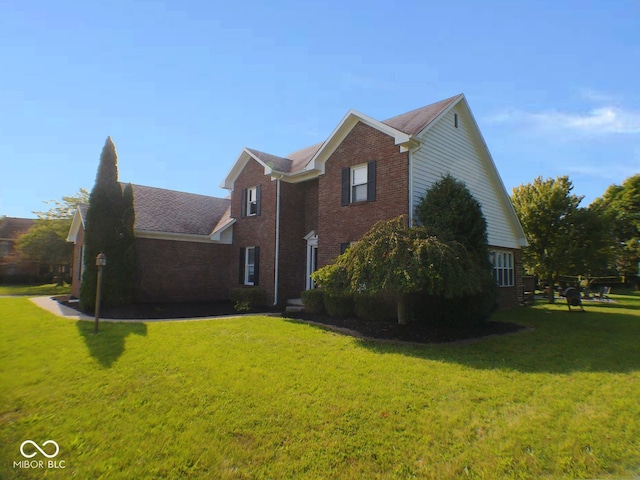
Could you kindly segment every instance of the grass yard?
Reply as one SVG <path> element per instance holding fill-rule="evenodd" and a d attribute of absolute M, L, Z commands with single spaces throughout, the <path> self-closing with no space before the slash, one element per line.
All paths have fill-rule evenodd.
<path fill-rule="evenodd" d="M 0 296 L 5 295 L 25 295 L 29 296 L 50 295 L 60 295 L 69 294 L 71 291 L 71 285 L 67 284 L 63 286 L 59 286 L 55 283 L 50 284 L 36 285 L 0 285 Z"/>
<path fill-rule="evenodd" d="M 640 475 L 640 295 L 612 296 L 618 303 L 588 303 L 586 313 L 567 313 L 565 305 L 542 305 L 498 314 L 494 319 L 524 323 L 533 330 L 470 344 L 411 346 L 362 341 L 285 319 L 261 316 L 191 322 L 102 323 L 99 336 L 91 336 L 92 324 L 55 318 L 22 298 L 0 298 L 0 478 L 100 478 L 104 479 L 157 478 L 245 479 L 264 478 L 434 478 L 630 478 Z M 48 468 L 47 459 L 28 444 L 24 450 L 38 454 L 31 460 L 44 460 L 43 468 L 19 468 L 13 463 L 24 460 L 19 447 L 27 438 L 41 445 L 48 439 L 59 443 L 58 468 Z"/>

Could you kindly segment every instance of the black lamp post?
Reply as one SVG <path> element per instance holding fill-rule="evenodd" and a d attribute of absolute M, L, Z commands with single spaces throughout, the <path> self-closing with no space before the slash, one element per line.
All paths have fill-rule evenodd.
<path fill-rule="evenodd" d="M 95 313 L 94 334 L 98 334 L 99 318 L 101 297 L 102 277 L 103 272 L 103 268 L 106 264 L 106 255 L 103 253 L 99 253 L 96 258 L 96 266 L 98 267 L 97 284 L 96 296 L 95 309 Z"/>

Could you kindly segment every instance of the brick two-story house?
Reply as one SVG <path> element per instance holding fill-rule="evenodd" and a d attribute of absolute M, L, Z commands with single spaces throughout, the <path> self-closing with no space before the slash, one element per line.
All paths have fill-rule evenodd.
<path fill-rule="evenodd" d="M 203 224 L 199 241 L 212 249 L 195 261 L 181 254 L 157 256 L 153 269 L 149 261 L 139 261 L 139 301 L 166 299 L 181 300 L 224 298 L 230 288 L 238 286 L 260 286 L 274 303 L 281 303 L 314 286 L 309 273 L 332 262 L 350 243 L 358 240 L 375 222 L 406 214 L 410 223 L 414 222 L 414 209 L 421 197 L 432 184 L 448 173 L 463 181 L 481 205 L 488 224 L 488 237 L 496 280 L 500 286 L 502 307 L 513 306 L 522 301 L 520 248 L 526 245 L 526 238 L 489 152 L 464 96 L 459 95 L 381 122 L 351 109 L 325 141 L 282 157 L 248 148 L 244 148 L 221 185 L 231 192 L 230 200 L 209 198 L 212 203 L 227 201 L 227 210 L 213 214 L 203 210 L 199 218 Z M 151 238 L 137 229 L 139 258 L 147 258 L 147 251 L 165 251 L 169 246 L 153 242 L 172 242 L 171 251 L 179 252 L 178 241 L 193 245 L 194 240 L 183 232 L 183 237 L 169 238 L 165 234 L 172 224 L 182 225 L 182 212 L 176 209 L 161 229 L 163 233 Z M 181 276 L 190 286 L 184 291 L 170 293 L 170 285 L 163 286 L 162 271 L 182 270 Z M 133 186 L 137 227 L 140 215 L 146 215 L 148 198 L 140 195 L 142 189 L 159 190 Z M 202 287 L 202 269 L 212 268 L 219 278 L 227 278 L 224 285 Z M 79 236 L 79 229 L 71 228 L 70 241 Z"/>

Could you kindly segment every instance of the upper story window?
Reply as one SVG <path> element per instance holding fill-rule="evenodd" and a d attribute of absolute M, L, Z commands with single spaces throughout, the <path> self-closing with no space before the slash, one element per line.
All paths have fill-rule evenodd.
<path fill-rule="evenodd" d="M 257 187 L 247 188 L 247 196 L 246 200 L 247 204 L 247 215 L 249 216 L 256 215 L 257 211 Z"/>
<path fill-rule="evenodd" d="M 366 164 L 358 166 L 351 168 L 351 202 L 366 201 L 367 199 L 367 171 L 368 169 Z"/>
<path fill-rule="evenodd" d="M 345 167 L 342 171 L 342 205 L 347 205 L 351 203 L 370 201 L 374 201 L 376 196 L 376 162 L 372 161 L 365 164 L 358 165 L 353 167 Z"/>
<path fill-rule="evenodd" d="M 260 203 L 261 191 L 261 184 L 253 187 L 247 188 L 242 190 L 242 194 L 241 217 L 243 218 L 247 216 L 255 216 L 260 215 L 261 209 Z"/>
<path fill-rule="evenodd" d="M 498 286 L 505 287 L 514 286 L 514 260 L 513 253 L 508 251 L 495 250 L 490 252 L 490 259 L 493 266 L 493 270 L 494 278 Z"/>

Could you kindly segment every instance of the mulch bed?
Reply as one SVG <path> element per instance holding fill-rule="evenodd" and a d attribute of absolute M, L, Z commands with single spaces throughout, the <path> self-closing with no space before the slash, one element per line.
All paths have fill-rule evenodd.
<path fill-rule="evenodd" d="M 469 341 L 485 337 L 513 333 L 523 330 L 525 327 L 514 323 L 487 321 L 469 329 L 442 328 L 436 328 L 430 325 L 415 323 L 408 325 L 400 325 L 395 322 L 380 322 L 368 321 L 357 318 L 336 318 L 323 315 L 312 315 L 302 313 L 296 314 L 293 318 L 312 322 L 329 328 L 346 329 L 357 333 L 357 337 L 396 341 L 422 343 L 440 343 L 462 341 Z"/>
<path fill-rule="evenodd" d="M 468 341 L 484 337 L 518 332 L 525 328 L 520 325 L 510 323 L 487 321 L 471 329 L 436 328 L 425 324 L 415 323 L 408 325 L 400 325 L 393 321 L 383 322 L 368 321 L 357 318 L 336 318 L 325 315 L 314 315 L 302 312 L 284 315 L 291 319 L 306 321 L 360 337 L 393 341 L 424 343 L 438 343 L 460 341 Z M 231 301 L 219 301 L 215 302 L 166 303 L 154 304 L 138 304 L 101 310 L 100 314 L 101 318 L 142 320 L 191 318 L 224 316 L 237 314 Z M 61 303 L 79 311 L 77 303 L 69 303 L 68 296 L 55 297 Z M 274 313 L 278 310 L 266 308 L 247 313 Z"/>
<path fill-rule="evenodd" d="M 234 308 L 234 304 L 230 301 L 213 301 L 207 302 L 169 303 L 137 304 L 111 308 L 102 308 L 100 311 L 100 318 L 119 319 L 145 320 L 158 319 L 173 319 L 188 318 L 211 317 L 233 315 L 239 314 Z M 80 312 L 79 305 L 77 302 L 69 302 L 69 297 L 56 297 L 57 301 Z M 272 312 L 272 309 L 264 309 L 252 310 L 246 313 L 265 313 Z M 88 313 L 93 316 L 93 311 Z"/>

